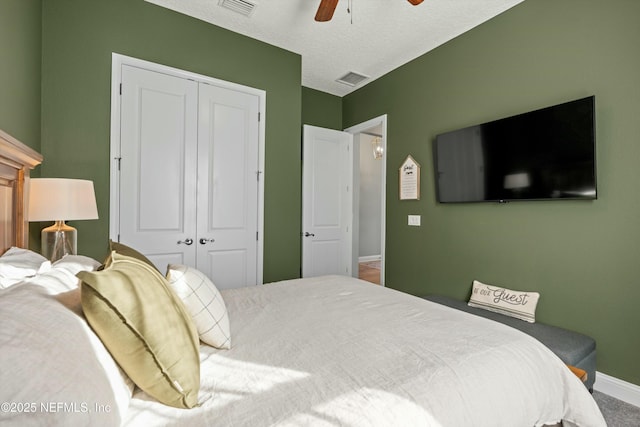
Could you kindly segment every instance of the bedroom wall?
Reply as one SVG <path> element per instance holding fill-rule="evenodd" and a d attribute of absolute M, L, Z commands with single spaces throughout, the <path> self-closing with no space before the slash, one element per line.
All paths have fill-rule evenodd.
<path fill-rule="evenodd" d="M 503 14 L 343 98 L 343 122 L 346 127 L 387 112 L 388 116 L 388 169 L 394 171 L 409 153 L 422 165 L 420 201 L 398 201 L 398 174 L 388 174 L 386 286 L 417 294 L 437 293 L 468 299 L 472 279 L 522 290 L 535 290 L 541 293 L 537 314 L 539 320 L 589 334 L 596 339 L 598 348 L 598 370 L 640 386 L 640 371 L 636 368 L 640 344 L 635 326 L 640 325 L 640 283 L 640 191 L 636 188 L 640 178 L 640 87 L 638 83 L 640 26 L 636 25 L 640 3 L 634 0 L 601 1 L 597 0 L 535 0 L 522 3 Z M 594 94 L 596 98 L 598 201 L 517 202 L 508 204 L 436 204 L 434 192 L 432 141 L 439 133 Z M 422 214 L 422 227 L 407 227 L 407 214 Z"/>
<path fill-rule="evenodd" d="M 44 156 L 42 175 L 50 177 L 65 176 L 94 180 L 100 219 L 96 221 L 79 221 L 71 224 L 78 228 L 78 248 L 80 253 L 99 259 L 105 256 L 108 242 L 111 54 L 115 52 L 265 90 L 267 94 L 266 131 L 264 281 L 298 277 L 300 264 L 300 208 L 301 59 L 298 55 L 140 0 L 49 0 L 43 2 L 42 109 L 42 152 Z"/>
<path fill-rule="evenodd" d="M 302 124 L 306 124 L 321 127 L 339 130 L 343 130 L 342 123 L 342 98 L 313 89 L 306 87 L 302 87 Z"/>
<path fill-rule="evenodd" d="M 0 52 L 2 52 L 2 65 L 0 69 L 0 128 L 25 144 L 36 150 L 40 151 L 40 122 L 41 40 L 42 8 L 41 0 L 1 0 L 0 5 Z"/>

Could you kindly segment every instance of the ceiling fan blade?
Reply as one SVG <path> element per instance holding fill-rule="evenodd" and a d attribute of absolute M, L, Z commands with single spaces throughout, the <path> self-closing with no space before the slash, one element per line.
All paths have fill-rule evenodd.
<path fill-rule="evenodd" d="M 315 16 L 315 20 L 319 22 L 325 22 L 331 20 L 339 0 L 321 0 L 319 7 Z"/>
<path fill-rule="evenodd" d="M 418 5 L 424 1 L 422 0 L 408 0 L 411 4 L 415 6 Z"/>

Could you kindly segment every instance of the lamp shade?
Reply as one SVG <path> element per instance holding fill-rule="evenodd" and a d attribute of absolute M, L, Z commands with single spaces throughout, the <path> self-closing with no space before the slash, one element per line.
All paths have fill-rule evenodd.
<path fill-rule="evenodd" d="M 98 219 L 98 215 L 93 182 L 88 180 L 59 178 L 32 178 L 30 182 L 29 195 L 29 210 L 28 215 L 29 221 L 57 221 Z"/>

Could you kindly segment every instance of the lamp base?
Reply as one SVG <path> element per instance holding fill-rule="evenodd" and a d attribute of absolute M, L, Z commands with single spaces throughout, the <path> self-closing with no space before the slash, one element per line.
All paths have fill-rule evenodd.
<path fill-rule="evenodd" d="M 68 226 L 63 220 L 58 220 L 52 226 L 45 228 L 41 231 L 41 254 L 52 262 L 56 261 L 68 254 L 76 254 L 77 250 L 77 231 L 74 227 Z"/>

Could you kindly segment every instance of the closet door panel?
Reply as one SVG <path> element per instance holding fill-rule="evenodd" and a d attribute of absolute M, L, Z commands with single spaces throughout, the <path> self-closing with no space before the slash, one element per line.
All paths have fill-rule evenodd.
<path fill-rule="evenodd" d="M 190 245 L 179 243 L 196 237 L 196 212 L 194 208 L 196 201 L 197 109 L 197 83 L 192 81 L 130 66 L 123 66 L 123 77 L 121 103 L 120 220 L 120 242 L 130 245 L 147 255 L 161 271 L 165 271 L 167 263 L 172 262 L 195 265 L 195 244 Z"/>
<path fill-rule="evenodd" d="M 231 288 L 257 284 L 258 176 L 258 97 L 229 89 L 200 83 L 198 139 L 198 242 L 197 265 L 221 288 Z"/>
<path fill-rule="evenodd" d="M 231 106 L 212 103 L 211 108 L 212 115 L 209 122 L 215 124 L 210 134 L 211 138 L 208 142 L 210 151 L 209 160 L 208 189 L 209 201 L 207 225 L 207 232 L 218 230 L 241 230 L 247 226 L 247 212 L 250 202 L 245 195 L 249 177 L 255 182 L 255 176 L 248 176 L 247 166 L 244 160 L 246 156 L 246 144 L 244 144 L 246 127 L 244 110 Z"/>
<path fill-rule="evenodd" d="M 252 258 L 247 249 L 226 249 L 224 250 L 207 250 L 204 255 L 208 258 L 207 267 L 209 269 L 208 273 L 218 288 L 225 289 L 236 287 L 246 286 L 251 283 L 251 279 L 246 274 L 252 270 L 247 263 L 252 262 Z"/>

